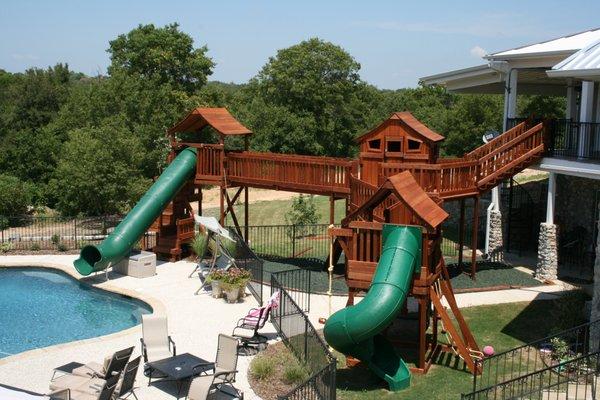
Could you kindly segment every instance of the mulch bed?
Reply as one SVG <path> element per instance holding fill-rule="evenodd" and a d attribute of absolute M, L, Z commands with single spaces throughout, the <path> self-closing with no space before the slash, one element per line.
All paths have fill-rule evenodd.
<path fill-rule="evenodd" d="M 296 384 L 287 384 L 283 382 L 283 374 L 285 362 L 288 359 L 293 356 L 281 341 L 269 346 L 256 357 L 265 357 L 274 358 L 277 362 L 272 375 L 262 380 L 260 380 L 254 377 L 250 368 L 248 375 L 250 386 L 255 393 L 264 400 L 277 400 L 277 396 L 281 396 L 284 395 L 296 387 Z"/>

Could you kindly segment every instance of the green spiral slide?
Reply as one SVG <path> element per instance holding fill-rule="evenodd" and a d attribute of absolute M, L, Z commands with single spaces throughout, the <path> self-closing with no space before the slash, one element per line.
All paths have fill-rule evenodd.
<path fill-rule="evenodd" d="M 383 225 L 383 244 L 380 259 L 369 290 L 366 296 L 357 304 L 338 311 L 327 320 L 324 329 L 325 338 L 332 347 L 341 352 L 361 360 L 375 373 L 389 384 L 390 390 L 395 391 L 407 388 L 410 384 L 411 374 L 403 360 L 396 354 L 393 345 L 380 334 L 393 320 L 400 311 L 407 297 L 415 270 L 420 269 L 421 255 L 421 228 L 416 226 Z"/>
<path fill-rule="evenodd" d="M 81 275 L 88 275 L 93 272 L 100 271 L 116 263 L 128 255 L 134 245 L 160 215 L 164 209 L 178 192 L 193 175 L 196 167 L 196 150 L 192 148 L 184 148 L 169 165 L 126 217 L 100 245 L 88 245 L 81 250 L 80 257 L 74 261 L 74 266 Z"/>

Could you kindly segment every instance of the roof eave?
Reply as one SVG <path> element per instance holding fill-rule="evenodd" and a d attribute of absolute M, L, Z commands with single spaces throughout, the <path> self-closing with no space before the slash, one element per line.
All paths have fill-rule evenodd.
<path fill-rule="evenodd" d="M 576 48 L 572 50 L 562 50 L 543 52 L 536 52 L 513 54 L 507 54 L 497 53 L 484 56 L 483 58 L 492 61 L 506 61 L 522 59 L 541 58 L 541 59 L 546 58 L 564 55 L 567 56 L 571 55 L 578 51 Z"/>
<path fill-rule="evenodd" d="M 590 77 L 594 76 L 600 79 L 600 67 L 595 69 L 575 70 L 550 70 L 546 72 L 549 77 L 556 77 L 575 78 Z"/>

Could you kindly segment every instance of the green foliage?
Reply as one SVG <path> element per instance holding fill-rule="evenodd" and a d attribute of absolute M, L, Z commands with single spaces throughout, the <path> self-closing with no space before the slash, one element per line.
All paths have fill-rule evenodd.
<path fill-rule="evenodd" d="M 303 154 L 343 156 L 350 154 L 356 132 L 366 128 L 365 113 L 368 107 L 360 96 L 366 86 L 360 79 L 359 74 L 360 64 L 342 48 L 334 44 L 313 38 L 277 52 L 250 82 L 244 96 L 250 111 L 242 118 L 257 134 L 256 148 L 273 151 L 293 151 Z M 273 118 L 277 122 L 270 122 Z"/>
<path fill-rule="evenodd" d="M 53 234 L 51 237 L 51 242 L 54 246 L 58 246 L 60 242 L 61 238 L 59 234 Z"/>
<path fill-rule="evenodd" d="M 0 216 L 8 216 L 25 214 L 26 213 L 31 202 L 31 196 L 29 186 L 18 178 L 13 176 L 0 174 Z"/>
<path fill-rule="evenodd" d="M 283 375 L 283 382 L 292 385 L 296 385 L 301 383 L 308 379 L 309 375 L 308 370 L 296 362 L 293 363 L 286 364 L 284 368 Z"/>
<path fill-rule="evenodd" d="M 319 220 L 320 216 L 316 209 L 315 203 L 312 195 L 307 196 L 301 195 L 292 199 L 292 203 L 289 211 L 285 217 L 286 223 L 289 225 L 305 225 L 316 224 Z"/>
<path fill-rule="evenodd" d="M 111 64 L 107 71 L 112 75 L 123 72 L 128 75 L 151 80 L 160 84 L 171 84 L 175 88 L 184 90 L 190 94 L 204 85 L 214 66 L 213 61 L 206 56 L 207 46 L 194 49 L 192 36 L 180 31 L 178 24 L 174 23 L 161 28 L 156 28 L 153 24 L 141 25 L 126 34 L 118 36 L 115 40 L 111 41 L 108 51 L 111 57 Z"/>
<path fill-rule="evenodd" d="M 124 121 L 114 120 L 95 128 L 83 128 L 72 131 L 64 146 L 63 155 L 57 166 L 54 179 L 50 182 L 52 194 L 56 200 L 56 208 L 64 215 L 72 216 L 82 213 L 90 215 L 101 215 L 127 212 L 149 186 L 149 179 L 143 177 L 140 166 L 143 152 L 139 142 L 125 126 Z"/>
<path fill-rule="evenodd" d="M 520 110 L 519 115 L 527 117 L 531 116 L 549 118 L 564 118 L 566 107 L 566 97 L 547 96 L 535 95 L 533 96 L 524 96 L 520 99 L 521 101 L 519 107 Z"/>
<path fill-rule="evenodd" d="M 190 244 L 190 247 L 195 254 L 199 258 L 203 256 L 205 254 L 208 242 L 208 237 L 207 233 L 199 232 L 194 238 Z"/>
<path fill-rule="evenodd" d="M 57 250 L 61 252 L 65 252 L 69 249 L 68 248 L 66 244 L 61 242 L 57 246 Z"/>
<path fill-rule="evenodd" d="M 556 337 L 551 339 L 551 343 L 553 350 L 552 354 L 552 358 L 560 363 L 566 361 L 573 355 L 570 349 L 569 343 L 561 338 Z"/>
<path fill-rule="evenodd" d="M 40 251 L 41 247 L 40 247 L 39 243 L 35 242 L 34 243 L 33 242 L 29 248 L 31 251 Z"/>
<path fill-rule="evenodd" d="M 265 380 L 269 378 L 274 374 L 276 365 L 276 359 L 259 355 L 253 359 L 250 365 L 250 373 L 255 379 L 260 380 Z"/>
<path fill-rule="evenodd" d="M 0 243 L 0 254 L 3 254 L 8 252 L 13 249 L 13 247 L 12 243 L 8 242 L 3 242 L 5 243 Z"/>

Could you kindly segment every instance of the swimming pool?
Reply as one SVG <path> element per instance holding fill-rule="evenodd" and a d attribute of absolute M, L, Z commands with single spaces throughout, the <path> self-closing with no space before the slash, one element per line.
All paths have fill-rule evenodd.
<path fill-rule="evenodd" d="M 61 272 L 39 268 L 0 268 L 0 358 L 28 350 L 41 347 L 104 335 L 126 329 L 141 323 L 141 314 L 152 313 L 151 307 L 140 301 L 131 298 L 90 287 Z"/>

